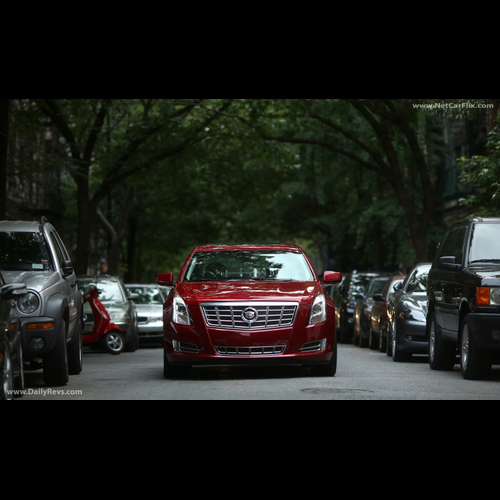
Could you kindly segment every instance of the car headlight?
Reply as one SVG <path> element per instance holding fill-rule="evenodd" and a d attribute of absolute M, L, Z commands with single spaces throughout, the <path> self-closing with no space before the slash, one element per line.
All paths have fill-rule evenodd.
<path fill-rule="evenodd" d="M 479 287 L 477 290 L 477 296 L 476 305 L 481 306 L 500 305 L 500 288 Z"/>
<path fill-rule="evenodd" d="M 181 325 L 190 326 L 191 323 L 187 306 L 183 299 L 179 296 L 175 294 L 173 302 L 173 319 L 174 323 Z"/>
<path fill-rule="evenodd" d="M 40 305 L 40 298 L 34 293 L 30 292 L 25 295 L 19 298 L 17 302 L 17 305 L 20 311 L 25 314 L 31 314 L 35 313 L 38 309 Z"/>
<path fill-rule="evenodd" d="M 324 294 L 319 294 L 316 298 L 313 304 L 311 311 L 309 324 L 311 325 L 323 323 L 327 320 L 326 302 L 326 298 Z"/>
<path fill-rule="evenodd" d="M 113 312 L 109 313 L 109 314 L 111 321 L 119 323 L 128 323 L 130 318 L 129 314 L 127 313 L 122 312 L 118 311 L 119 312 Z"/>

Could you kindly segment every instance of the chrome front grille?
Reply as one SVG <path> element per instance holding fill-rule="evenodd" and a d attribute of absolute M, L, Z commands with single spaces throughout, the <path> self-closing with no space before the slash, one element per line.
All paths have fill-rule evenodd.
<path fill-rule="evenodd" d="M 225 356 L 258 356 L 277 355 L 281 355 L 286 351 L 286 346 L 273 346 L 269 347 L 215 347 L 215 350 L 218 355 Z"/>
<path fill-rule="evenodd" d="M 299 305 L 298 303 L 255 302 L 250 302 L 246 303 L 207 303 L 201 304 L 201 306 L 206 323 L 208 327 L 213 328 L 244 330 L 260 330 L 293 327 L 295 321 Z"/>

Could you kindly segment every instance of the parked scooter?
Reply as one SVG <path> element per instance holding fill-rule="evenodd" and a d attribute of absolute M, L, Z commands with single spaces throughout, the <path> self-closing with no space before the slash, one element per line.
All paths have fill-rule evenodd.
<path fill-rule="evenodd" d="M 95 319 L 93 332 L 87 335 L 83 335 L 82 340 L 84 345 L 99 344 L 108 352 L 113 355 L 119 355 L 124 350 L 125 344 L 121 328 L 112 322 L 108 313 L 104 306 L 98 299 L 100 292 L 96 287 L 92 287 L 84 296 L 84 301 L 89 303 Z"/>

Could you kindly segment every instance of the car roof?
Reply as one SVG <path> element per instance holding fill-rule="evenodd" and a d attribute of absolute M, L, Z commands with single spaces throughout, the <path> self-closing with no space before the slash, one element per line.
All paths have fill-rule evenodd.
<path fill-rule="evenodd" d="M 298 245 L 280 244 L 213 244 L 211 245 L 204 245 L 196 247 L 194 251 L 197 252 L 226 251 L 236 251 L 240 250 L 255 251 L 260 251 L 264 250 L 271 251 L 287 251 L 302 252 L 302 249 Z"/>

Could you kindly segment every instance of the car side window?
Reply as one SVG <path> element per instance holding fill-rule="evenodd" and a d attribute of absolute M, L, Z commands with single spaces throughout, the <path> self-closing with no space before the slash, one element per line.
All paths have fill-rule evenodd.
<path fill-rule="evenodd" d="M 463 226 L 456 229 L 457 235 L 455 246 L 452 255 L 456 257 L 456 263 L 460 265 L 463 261 L 464 252 L 466 235 L 467 235 L 467 226 Z"/>

